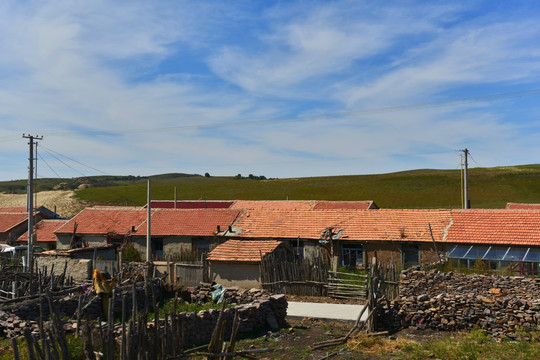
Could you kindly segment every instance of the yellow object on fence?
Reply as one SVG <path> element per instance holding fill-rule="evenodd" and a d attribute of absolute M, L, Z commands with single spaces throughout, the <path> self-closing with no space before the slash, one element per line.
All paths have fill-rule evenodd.
<path fill-rule="evenodd" d="M 109 304 L 109 299 L 112 294 L 112 288 L 110 283 L 103 275 L 98 269 L 94 269 L 93 274 L 93 283 L 92 287 L 96 292 L 96 293 L 100 295 L 102 300 L 102 306 L 104 318 L 108 317 Z"/>

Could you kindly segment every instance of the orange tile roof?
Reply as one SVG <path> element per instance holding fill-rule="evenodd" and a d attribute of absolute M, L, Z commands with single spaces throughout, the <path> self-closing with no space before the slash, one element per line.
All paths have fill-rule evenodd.
<path fill-rule="evenodd" d="M 321 210 L 317 211 L 301 210 L 286 210 L 282 211 L 260 210 L 248 210 L 234 225 L 242 230 L 237 236 L 248 238 L 286 238 L 293 239 L 298 237 L 306 239 L 319 239 L 324 229 L 328 227 L 334 227 L 342 230 L 342 239 L 368 241 L 432 241 L 427 224 L 431 224 L 435 241 L 442 241 L 446 229 L 450 221 L 450 210 L 405 210 L 385 209 L 383 210 Z"/>
<path fill-rule="evenodd" d="M 74 223 L 77 222 L 77 234 L 104 234 L 113 233 L 121 235 L 125 235 L 130 233 L 133 227 L 138 227 L 145 221 L 147 214 L 147 210 L 124 207 L 98 207 L 94 208 L 86 208 L 62 226 L 57 229 L 56 233 L 72 233 L 74 228 Z"/>
<path fill-rule="evenodd" d="M 46 219 L 48 220 L 42 220 L 36 225 L 36 229 L 35 231 L 37 239 L 37 242 L 56 242 L 57 238 L 54 232 L 61 226 L 68 222 L 70 220 Z M 19 242 L 28 242 L 28 232 L 23 233 L 17 240 Z"/>
<path fill-rule="evenodd" d="M 2 212 L 0 215 L 0 233 L 8 232 L 9 231 L 18 225 L 27 221 L 28 214 L 23 212 L 17 212 L 13 213 L 9 212 Z"/>
<path fill-rule="evenodd" d="M 453 243 L 482 244 L 523 245 L 536 246 L 540 246 L 540 211 L 534 210 L 521 210 L 509 211 L 500 209 L 496 210 L 485 210 L 476 209 L 472 210 L 452 210 L 451 215 L 453 222 L 449 229 L 446 241 Z"/>
<path fill-rule="evenodd" d="M 236 200 L 234 204 L 231 205 L 230 209 L 241 209 L 264 210 L 308 210 L 312 209 L 316 205 L 317 201 L 311 200 Z"/>
<path fill-rule="evenodd" d="M 23 206 L 21 207 L 0 207 L 0 213 L 22 213 L 27 212 L 26 209 L 27 208 Z"/>
<path fill-rule="evenodd" d="M 536 204 L 518 203 L 507 203 L 505 209 L 510 210 L 540 210 L 540 204 Z"/>
<path fill-rule="evenodd" d="M 230 208 L 239 209 L 264 210 L 318 210 L 341 209 L 370 209 L 374 205 L 373 201 L 332 201 L 310 200 L 236 200 L 231 206 Z"/>
<path fill-rule="evenodd" d="M 270 240 L 257 240 L 253 241 L 245 240 L 233 240 L 231 239 L 218 246 L 208 254 L 207 260 L 212 261 L 255 263 L 261 262 L 261 252 L 263 256 L 275 250 L 281 243 L 280 241 Z"/>
<path fill-rule="evenodd" d="M 314 210 L 331 209 L 361 209 L 366 210 L 372 208 L 374 205 L 373 201 L 317 201 L 317 203 L 314 207 Z"/>
<path fill-rule="evenodd" d="M 156 209 L 151 218 L 151 231 L 153 236 L 183 235 L 200 236 L 212 236 L 216 234 L 218 225 L 223 231 L 233 224 L 233 223 L 242 212 L 242 210 L 218 209 Z M 146 221 L 144 221 L 134 234 L 137 235 L 147 235 Z"/>

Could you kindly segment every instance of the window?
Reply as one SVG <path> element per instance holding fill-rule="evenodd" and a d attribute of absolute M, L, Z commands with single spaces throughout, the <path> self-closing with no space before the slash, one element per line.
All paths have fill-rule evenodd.
<path fill-rule="evenodd" d="M 193 239 L 192 242 L 192 252 L 197 255 L 197 259 L 199 259 L 200 260 L 203 254 L 207 254 L 209 252 L 210 248 L 210 241 L 207 239 Z"/>
<path fill-rule="evenodd" d="M 483 259 L 490 247 L 486 246 L 472 246 L 471 248 L 465 256 L 465 258 L 477 260 L 475 259 Z"/>
<path fill-rule="evenodd" d="M 472 246 L 468 246 L 456 245 L 448 254 L 448 258 L 463 258 L 469 251 L 471 247 Z"/>
<path fill-rule="evenodd" d="M 350 244 L 344 243 L 342 250 L 342 265 L 352 268 L 359 268 L 363 266 L 363 244 Z"/>
<path fill-rule="evenodd" d="M 157 260 L 163 259 L 163 239 L 152 239 L 153 251 L 154 255 Z"/>
<path fill-rule="evenodd" d="M 403 268 L 406 269 L 412 266 L 419 265 L 420 263 L 420 257 L 419 246 L 417 245 L 404 244 L 402 246 L 403 264 Z"/>
<path fill-rule="evenodd" d="M 455 245 L 448 253 L 447 257 L 451 259 L 455 259 L 459 265 L 469 268 L 475 265 L 475 259 L 481 259 L 487 264 L 489 269 L 496 272 L 508 270 L 510 267 L 515 270 L 516 274 L 532 276 L 538 276 L 538 270 L 540 266 L 540 248 L 497 245 L 490 246 L 472 245 Z"/>

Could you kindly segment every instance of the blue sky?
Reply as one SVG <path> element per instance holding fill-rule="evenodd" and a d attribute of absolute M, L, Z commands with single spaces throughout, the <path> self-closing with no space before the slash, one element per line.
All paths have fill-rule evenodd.
<path fill-rule="evenodd" d="M 39 177 L 73 177 L 105 174 L 124 175 L 146 175 L 175 172 L 221 175 L 252 174 L 273 177 L 295 177 L 379 173 L 421 168 L 459 169 L 459 149 L 468 148 L 473 157 L 469 164 L 482 167 L 540 163 L 540 5 L 533 1 L 388 1 L 51 1 L 1 1 L 0 7 L 0 181 L 27 177 L 28 146 L 22 134 L 40 135 L 38 171 Z"/>

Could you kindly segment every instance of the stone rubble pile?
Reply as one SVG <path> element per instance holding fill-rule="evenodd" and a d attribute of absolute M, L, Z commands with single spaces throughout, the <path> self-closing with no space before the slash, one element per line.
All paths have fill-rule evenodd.
<path fill-rule="evenodd" d="M 285 295 L 272 295 L 265 299 L 256 300 L 252 303 L 239 305 L 233 308 L 228 308 L 224 310 L 224 318 L 226 322 L 225 339 L 229 339 L 233 321 L 235 308 L 238 312 L 240 322 L 239 333 L 258 331 L 274 330 L 287 325 L 285 319 L 287 312 L 287 301 Z M 184 340 L 184 345 L 188 346 L 205 343 L 209 341 L 217 321 L 220 311 L 212 309 L 194 313 L 181 313 L 180 316 L 183 328 Z"/>
<path fill-rule="evenodd" d="M 229 305 L 240 304 L 247 304 L 260 299 L 268 299 L 272 295 L 263 289 L 253 288 L 248 290 L 235 287 L 229 287 L 225 289 L 224 298 Z M 196 288 L 188 288 L 191 303 L 205 304 L 205 303 L 213 301 L 211 293 L 216 290 L 213 286 L 213 284 L 207 283 L 200 283 Z"/>
<path fill-rule="evenodd" d="M 400 283 L 400 296 L 381 308 L 378 317 L 378 327 L 395 330 L 403 328 L 445 330 L 469 330 L 475 328 L 483 329 L 495 337 L 515 337 L 515 331 L 519 329 L 540 329 L 540 279 L 531 279 L 492 275 L 468 275 L 456 273 L 441 273 L 436 270 L 424 272 L 417 266 L 402 272 Z"/>

